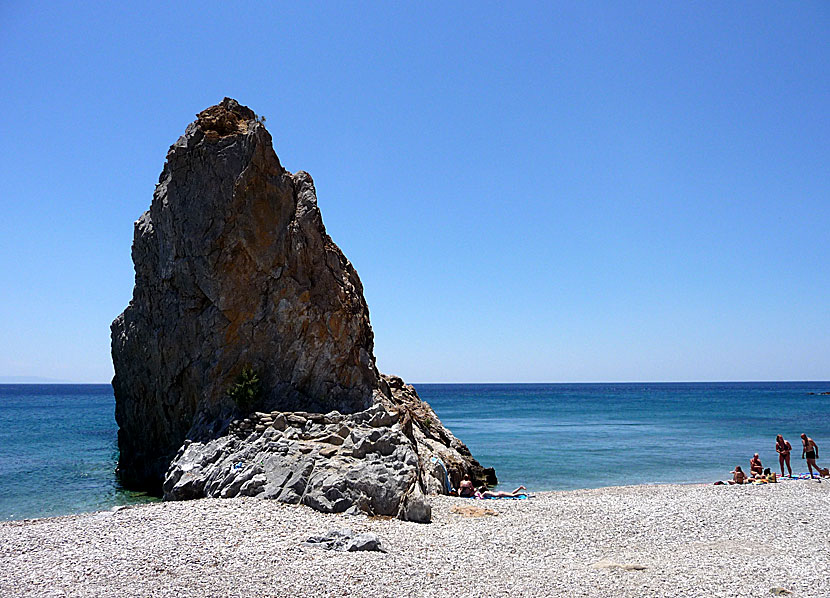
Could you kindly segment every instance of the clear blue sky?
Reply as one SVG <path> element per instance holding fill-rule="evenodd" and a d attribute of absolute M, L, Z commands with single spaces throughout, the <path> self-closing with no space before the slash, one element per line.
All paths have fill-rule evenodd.
<path fill-rule="evenodd" d="M 830 379 L 830 2 L 709 3 L 660 1 L 605 3 L 316 3 L 166 2 L 128 10 L 111 3 L 5 2 L 0 5 L 0 79 L 2 83 L 0 185 L 0 376 L 40 376 L 70 381 L 110 381 L 109 324 L 126 306 L 134 284 L 130 249 L 134 220 L 148 207 L 167 149 L 200 110 L 230 95 L 265 116 L 284 167 L 313 174 L 327 230 L 359 270 L 370 308 L 380 369 L 412 381 L 617 381 Z"/>

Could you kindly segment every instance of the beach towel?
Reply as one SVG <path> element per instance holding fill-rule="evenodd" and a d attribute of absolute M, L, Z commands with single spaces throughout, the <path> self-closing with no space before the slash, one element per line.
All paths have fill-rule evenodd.
<path fill-rule="evenodd" d="M 517 496 L 491 497 L 487 497 L 475 495 L 471 496 L 463 497 L 459 498 L 464 498 L 482 500 L 512 499 L 521 500 L 529 499 L 533 496 L 529 494 L 521 494 Z"/>
<path fill-rule="evenodd" d="M 778 477 L 778 481 L 793 480 L 807 480 L 811 479 L 810 473 L 806 472 L 804 473 L 794 473 L 792 477 Z M 814 474 L 814 479 L 819 479 L 818 474 Z"/>
<path fill-rule="evenodd" d="M 806 480 L 810 480 L 811 478 L 810 473 L 806 472 L 804 473 L 794 473 L 791 477 L 785 476 L 784 477 L 778 476 L 777 480 L 779 483 L 784 482 Z M 814 472 L 812 479 L 816 480 L 821 479 L 820 475 Z"/>
<path fill-rule="evenodd" d="M 509 500 L 522 500 L 530 498 L 530 495 L 523 494 L 516 496 L 494 497 L 475 497 L 482 500 L 502 500 L 500 499 Z"/>
<path fill-rule="evenodd" d="M 433 464 L 437 463 L 442 469 L 444 473 L 445 480 L 445 486 L 449 493 L 455 493 L 455 490 L 452 485 L 450 479 L 447 468 L 445 464 L 442 459 L 437 456 L 432 456 L 430 460 Z"/>

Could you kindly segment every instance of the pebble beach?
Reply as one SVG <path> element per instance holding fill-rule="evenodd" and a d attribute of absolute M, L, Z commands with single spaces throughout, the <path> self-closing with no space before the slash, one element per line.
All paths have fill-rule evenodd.
<path fill-rule="evenodd" d="M 156 503 L 86 514 L 0 523 L 0 596 L 365 596 L 369 597 L 477 595 L 496 596 L 830 596 L 830 527 L 826 515 L 830 506 L 830 481 L 789 481 L 759 486 L 665 485 L 619 487 L 535 494 L 528 500 L 475 500 L 432 496 L 433 522 L 428 524 L 320 513 L 307 508 L 253 498 L 219 499 Z M 311 536 L 342 528 L 377 534 L 386 552 L 336 552 L 302 544 Z"/>

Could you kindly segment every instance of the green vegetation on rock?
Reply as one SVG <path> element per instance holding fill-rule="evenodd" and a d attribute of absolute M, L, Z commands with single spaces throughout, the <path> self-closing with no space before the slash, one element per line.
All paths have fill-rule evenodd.
<path fill-rule="evenodd" d="M 229 391 L 228 396 L 232 399 L 239 409 L 245 412 L 249 411 L 258 405 L 262 395 L 262 390 L 259 377 L 251 366 L 245 366 L 242 371 L 237 377 L 235 382 Z"/>

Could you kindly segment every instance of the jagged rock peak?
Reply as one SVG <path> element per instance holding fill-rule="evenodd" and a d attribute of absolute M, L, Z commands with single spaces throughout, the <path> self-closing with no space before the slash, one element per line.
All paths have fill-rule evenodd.
<path fill-rule="evenodd" d="M 207 134 L 213 133 L 221 137 L 246 132 L 248 127 L 248 121 L 257 120 L 257 115 L 249 108 L 240 104 L 234 99 L 226 97 L 218 104 L 210 107 L 197 114 L 197 124 Z"/>

